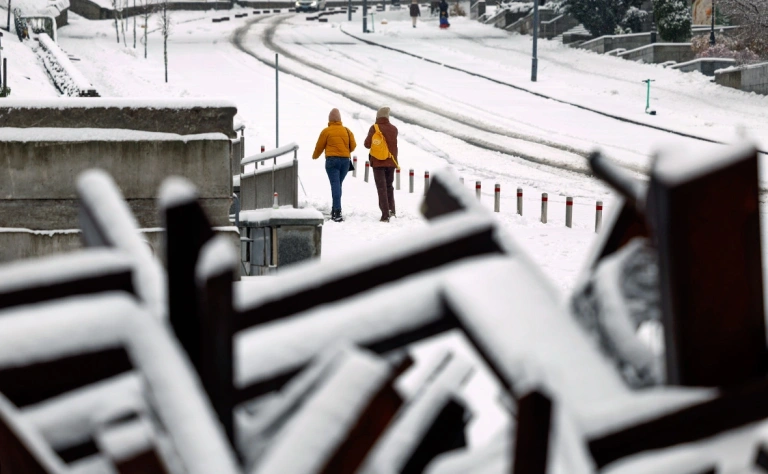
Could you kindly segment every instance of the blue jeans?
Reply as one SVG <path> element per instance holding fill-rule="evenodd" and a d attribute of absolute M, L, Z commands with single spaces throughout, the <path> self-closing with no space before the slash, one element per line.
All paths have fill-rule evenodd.
<path fill-rule="evenodd" d="M 349 170 L 350 162 L 350 158 L 334 157 L 327 157 L 325 164 L 326 171 L 330 182 L 332 194 L 332 210 L 341 210 L 341 206 L 342 184 L 345 177 Z"/>

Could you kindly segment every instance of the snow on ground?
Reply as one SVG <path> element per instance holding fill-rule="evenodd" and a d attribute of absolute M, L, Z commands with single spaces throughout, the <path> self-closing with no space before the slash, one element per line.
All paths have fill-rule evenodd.
<path fill-rule="evenodd" d="M 768 98 L 714 86 L 698 73 L 687 74 L 570 49 L 549 41 L 540 41 L 539 83 L 530 83 L 530 40 L 461 18 L 453 18 L 451 30 L 441 32 L 425 8 L 418 29 L 411 28 L 407 11 L 375 13 L 375 33 L 360 35 L 360 11 L 346 24 L 346 15 L 329 16 L 329 23 L 307 22 L 302 14 L 265 15 L 235 20 L 233 13 L 251 11 L 237 9 L 227 12 L 172 12 L 175 24 L 169 43 L 169 83 L 164 83 L 162 40 L 155 17 L 149 20 L 148 58 L 144 59 L 142 40 L 133 49 L 133 18 L 127 19 L 127 47 L 115 41 L 112 21 L 88 21 L 70 12 L 70 25 L 59 30 L 59 44 L 82 59 L 77 65 L 103 96 L 157 98 L 218 97 L 233 101 L 246 128 L 246 155 L 257 153 L 260 145 L 276 147 L 274 53 L 265 43 L 264 34 L 281 50 L 279 96 L 279 144 L 298 142 L 302 204 L 330 212 L 330 192 L 322 160 L 312 161 L 311 151 L 332 107 L 340 108 L 343 120 L 361 144 L 379 106 L 392 106 L 393 123 L 400 128 L 401 190 L 397 192 L 398 217 L 387 224 L 379 223 L 375 185 L 363 181 L 365 149 L 358 149 L 358 176 L 347 175 L 342 203 L 346 223 L 326 223 L 323 233 L 323 260 L 344 259 L 349 249 L 371 248 L 373 252 L 387 252 L 378 241 L 405 241 L 413 230 L 426 226 L 419 213 L 425 173 L 450 165 L 464 178 L 467 189 L 473 192 L 476 179 L 482 181 L 482 203 L 493 206 L 493 184 L 502 184 L 500 221 L 562 291 L 572 288 L 594 238 L 594 201 L 604 200 L 606 216 L 612 211 L 613 197 L 604 185 L 586 175 L 535 163 L 500 150 L 515 150 L 570 169 L 585 169 L 582 153 L 599 146 L 631 170 L 643 171 L 655 147 L 664 141 L 682 144 L 695 153 L 712 145 L 621 122 L 441 66 L 358 41 L 351 34 L 542 93 L 626 117 L 724 141 L 733 140 L 738 126 L 746 124 L 749 135 L 765 140 L 768 123 Z M 473 442 L 487 441 L 496 429 L 503 429 L 504 417 L 487 412 L 478 417 L 471 428 Z M 472 399 L 494 400 L 496 390 L 489 377 L 467 387 Z M 654 117 L 644 115 L 645 88 L 640 80 L 654 78 L 652 105 L 660 114 Z M 566 194 L 575 197 L 574 229 L 564 227 Z M 549 224 L 539 223 L 540 195 L 549 193 Z M 39 80 L 36 88 L 20 89 L 20 95 L 38 98 L 49 84 Z M 524 188 L 524 216 L 515 215 L 515 188 Z M 415 193 L 408 193 L 408 170 L 415 169 Z M 213 23 L 211 19 L 228 15 L 230 22 Z M 453 344 L 461 354 L 467 352 L 467 345 Z M 248 55 L 232 44 L 239 39 Z"/>
<path fill-rule="evenodd" d="M 32 97 L 39 98 L 55 97 L 60 95 L 50 80 L 39 57 L 27 46 L 19 42 L 14 30 L 10 34 L 6 32 L 2 38 L 2 57 L 8 59 L 7 85 L 11 90 L 10 98 Z"/>

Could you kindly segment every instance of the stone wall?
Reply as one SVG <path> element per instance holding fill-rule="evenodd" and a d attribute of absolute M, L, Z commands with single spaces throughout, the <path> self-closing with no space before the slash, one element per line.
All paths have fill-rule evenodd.
<path fill-rule="evenodd" d="M 183 135 L 217 132 L 234 139 L 237 135 L 233 128 L 234 117 L 237 111 L 235 104 L 225 101 L 196 99 L 148 100 L 99 98 L 58 98 L 54 100 L 44 100 L 4 99 L 0 105 L 0 128 L 5 127 L 25 128 L 34 127 L 69 128 L 96 128 L 138 130 L 171 133 Z"/>
<path fill-rule="evenodd" d="M 729 69 L 716 72 L 715 77 L 715 81 L 717 84 L 742 90 L 746 92 L 754 92 L 759 94 L 768 95 L 768 63 L 763 63 L 735 69 Z"/>
<path fill-rule="evenodd" d="M 674 61 L 679 63 L 691 61 L 695 57 L 690 43 L 654 43 L 619 54 L 618 57 L 633 61 L 638 61 L 651 64 L 658 64 L 670 61 Z"/>
<path fill-rule="evenodd" d="M 672 69 L 677 69 L 683 72 L 690 72 L 697 71 L 707 76 L 715 76 L 715 71 L 721 69 L 727 68 L 735 64 L 735 60 L 728 58 L 699 58 L 694 60 L 671 66 Z"/>
<path fill-rule="evenodd" d="M 578 46 L 578 48 L 596 52 L 602 54 L 618 49 L 633 50 L 650 44 L 650 33 L 636 33 L 638 34 L 616 35 L 602 36 L 585 42 Z"/>
<path fill-rule="evenodd" d="M 201 199 L 214 225 L 227 225 L 232 187 L 230 156 L 230 141 L 223 133 L 181 137 L 176 135 L 118 130 L 108 130 L 98 134 L 50 129 L 28 129 L 24 130 L 0 130 L 0 177 L 0 227 L 49 230 L 78 228 L 78 210 L 75 183 L 80 172 L 93 167 L 102 168 L 112 175 L 137 218 L 140 228 L 161 227 L 155 200 L 160 184 L 166 177 L 174 175 L 186 177 L 198 187 Z"/>

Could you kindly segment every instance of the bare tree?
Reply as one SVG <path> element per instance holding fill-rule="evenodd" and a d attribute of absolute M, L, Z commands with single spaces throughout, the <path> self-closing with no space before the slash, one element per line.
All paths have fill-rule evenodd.
<path fill-rule="evenodd" d="M 12 8 L 11 3 L 12 5 L 12 0 L 8 0 L 7 20 L 7 31 L 10 32 L 10 20 Z"/>
<path fill-rule="evenodd" d="M 124 48 L 125 47 L 127 47 L 126 41 L 125 26 L 126 21 L 125 19 L 124 12 L 125 0 L 119 0 L 120 2 L 120 11 L 119 9 L 120 17 L 120 21 L 123 37 Z"/>
<path fill-rule="evenodd" d="M 167 41 L 172 29 L 172 20 L 170 15 L 169 0 L 163 0 L 158 4 L 159 24 L 163 40 L 164 54 L 165 76 L 165 82 L 168 83 L 168 54 Z"/>
<path fill-rule="evenodd" d="M 136 49 L 136 17 L 137 13 L 136 6 L 136 0 L 133 0 L 133 48 Z"/>
<path fill-rule="evenodd" d="M 717 0 L 715 5 L 719 12 L 725 15 L 734 23 L 740 25 L 739 29 L 736 36 L 743 47 L 748 49 L 764 58 L 768 57 L 768 0 Z"/>
<path fill-rule="evenodd" d="M 113 10 L 114 23 L 116 32 L 116 38 L 118 45 L 120 41 L 120 37 L 118 23 L 119 18 L 118 11 L 118 4 L 119 4 L 121 0 L 111 0 L 111 3 Z"/>
<path fill-rule="evenodd" d="M 144 33 L 144 57 L 146 60 L 147 56 L 148 32 L 148 23 L 149 17 L 153 14 L 155 5 L 152 0 L 140 0 L 141 11 L 144 21 L 143 25 Z"/>

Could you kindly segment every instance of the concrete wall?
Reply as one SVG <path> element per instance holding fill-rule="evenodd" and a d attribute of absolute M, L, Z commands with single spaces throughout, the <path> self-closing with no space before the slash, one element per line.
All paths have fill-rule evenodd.
<path fill-rule="evenodd" d="M 78 211 L 75 184 L 78 173 L 93 167 L 103 168 L 113 176 L 137 218 L 140 227 L 160 227 L 162 223 L 159 217 L 155 200 L 161 182 L 168 176 L 177 175 L 186 177 L 198 187 L 201 199 L 214 225 L 228 225 L 228 214 L 232 189 L 229 140 L 222 135 L 201 138 L 187 137 L 183 140 L 142 138 L 98 139 L 74 141 L 57 139 L 27 141 L 5 137 L 0 133 L 0 178 L 0 227 L 5 227 L 49 230 L 78 228 Z M 30 133 L 44 137 L 46 132 L 31 130 Z M 121 131 L 115 129 L 114 134 L 119 135 Z"/>
<path fill-rule="evenodd" d="M 89 0 L 70 0 L 70 9 L 79 15 L 91 20 L 110 19 L 114 19 L 114 10 L 102 7 Z M 169 10 L 191 10 L 196 11 L 219 10 L 227 10 L 232 8 L 232 2 L 228 1 L 221 1 L 219 2 L 175 2 L 169 3 Z M 122 13 L 124 17 L 128 17 L 142 14 L 142 9 L 138 6 L 135 8 L 131 6 L 123 9 Z"/>
<path fill-rule="evenodd" d="M 71 252 L 83 247 L 80 230 L 52 231 L 34 231 L 23 229 L 0 229 L 0 262 L 6 262 L 24 259 L 42 257 L 59 253 Z M 164 245 L 164 231 L 160 229 L 140 229 L 143 239 L 147 241 L 154 254 L 163 262 L 165 256 Z M 240 236 L 236 227 L 227 226 L 214 229 L 217 235 L 222 235 L 228 239 L 239 254 L 240 250 Z"/>
<path fill-rule="evenodd" d="M 627 51 L 617 56 L 624 59 L 653 64 L 663 63 L 669 61 L 674 61 L 679 63 L 691 61 L 695 57 L 690 43 L 656 43 Z"/>
<path fill-rule="evenodd" d="M 639 48 L 650 44 L 650 33 L 639 33 L 635 34 L 602 36 L 585 42 L 578 46 L 578 48 L 596 52 L 600 54 L 603 54 L 616 49 L 622 48 L 628 50 Z"/>
<path fill-rule="evenodd" d="M 167 101 L 157 100 L 142 101 L 101 98 L 57 98 L 55 102 L 14 99 L 4 99 L 0 106 L 0 128 L 7 127 L 24 128 L 39 127 L 62 128 L 102 128 L 150 131 L 186 135 L 219 132 L 233 138 L 237 136 L 232 124 L 237 110 L 234 105 L 227 105 L 220 101 L 210 101 L 198 100 L 194 101 L 176 100 Z"/>
<path fill-rule="evenodd" d="M 707 76 L 715 76 L 715 70 L 727 68 L 735 64 L 735 60 L 727 58 L 699 58 L 687 62 L 671 66 L 672 69 L 677 69 L 683 72 L 690 72 L 697 71 Z"/>
<path fill-rule="evenodd" d="M 754 92 L 759 94 L 768 95 L 768 63 L 764 63 L 736 69 L 724 71 L 718 71 L 715 75 L 715 82 L 723 86 L 735 88 L 748 92 Z"/>

